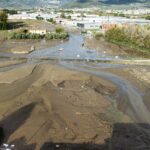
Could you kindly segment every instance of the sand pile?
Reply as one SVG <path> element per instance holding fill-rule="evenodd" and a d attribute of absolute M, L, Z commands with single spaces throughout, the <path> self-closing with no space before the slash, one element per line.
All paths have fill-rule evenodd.
<path fill-rule="evenodd" d="M 120 113 L 113 107 L 112 103 L 109 99 L 116 91 L 116 86 L 110 82 L 90 75 L 74 71 L 70 71 L 60 67 L 48 64 L 42 64 L 40 65 L 29 65 L 0 73 L 0 125 L 3 127 L 5 135 L 4 142 L 15 144 L 17 150 L 49 150 L 50 148 L 63 150 L 72 149 L 87 149 L 92 150 L 107 149 L 108 147 L 106 140 L 111 138 L 113 120 L 110 116 L 113 111 L 116 115 Z M 126 122 L 126 118 L 123 114 L 118 121 Z M 94 144 L 81 144 L 91 142 Z M 66 144 L 59 144 L 64 143 Z"/>
<path fill-rule="evenodd" d="M 7 140 L 14 143 L 18 139 L 25 138 L 28 143 L 36 143 L 39 147 L 47 141 L 51 140 L 57 142 L 88 142 L 86 141 L 104 142 L 104 140 L 110 133 L 110 127 L 106 124 L 100 123 L 95 113 L 99 113 L 104 111 L 108 106 L 109 108 L 110 103 L 104 96 L 99 93 L 95 91 L 94 87 L 90 87 L 92 80 L 98 80 L 97 78 L 93 79 L 88 75 L 72 71 L 64 70 L 63 68 L 59 68 L 55 66 L 45 64 L 36 66 L 31 65 L 0 73 L 0 101 L 1 105 L 0 107 L 1 123 L 5 130 Z M 101 135 L 97 134 L 101 131 Z"/>

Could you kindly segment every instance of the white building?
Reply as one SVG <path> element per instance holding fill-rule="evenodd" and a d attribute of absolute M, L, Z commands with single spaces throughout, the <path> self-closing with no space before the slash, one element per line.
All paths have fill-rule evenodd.
<path fill-rule="evenodd" d="M 96 29 L 100 29 L 100 24 L 98 23 L 94 23 L 84 22 L 85 21 L 77 23 L 77 27 L 82 28 L 80 29 L 91 30 Z"/>
<path fill-rule="evenodd" d="M 30 29 L 29 32 L 29 33 L 36 34 L 44 35 L 48 32 L 47 31 L 46 29 L 36 29 L 38 30 L 34 29 Z"/>
<path fill-rule="evenodd" d="M 18 20 L 25 19 L 23 20 L 28 19 L 36 19 L 37 16 L 39 16 L 45 19 L 46 20 L 52 18 L 54 19 L 60 16 L 59 14 L 55 14 L 51 13 L 47 14 L 49 13 L 36 12 L 38 13 L 24 13 L 26 12 L 18 14 L 10 15 L 9 14 L 8 19 L 20 19 Z"/>

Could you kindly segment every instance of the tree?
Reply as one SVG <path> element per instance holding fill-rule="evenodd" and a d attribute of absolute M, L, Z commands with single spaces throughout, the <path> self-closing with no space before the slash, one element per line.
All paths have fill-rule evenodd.
<path fill-rule="evenodd" d="M 8 14 L 13 14 L 11 15 L 16 14 L 18 13 L 17 10 L 14 10 L 10 9 L 12 10 L 6 9 L 4 9 L 2 10 Z"/>
<path fill-rule="evenodd" d="M 107 32 L 106 30 L 105 36 L 108 41 L 125 42 L 128 42 L 128 38 L 127 35 L 126 35 L 124 30 L 119 28 L 112 28 L 113 29 L 109 29 Z"/>
<path fill-rule="evenodd" d="M 61 13 L 60 17 L 62 18 L 66 18 L 65 14 L 63 13 Z"/>
<path fill-rule="evenodd" d="M 44 18 L 39 15 L 35 17 L 37 18 L 35 19 L 40 20 L 44 20 Z"/>
<path fill-rule="evenodd" d="M 8 16 L 6 12 L 5 11 L 1 11 L 0 14 L 0 30 L 5 30 L 7 28 L 7 24 Z"/>

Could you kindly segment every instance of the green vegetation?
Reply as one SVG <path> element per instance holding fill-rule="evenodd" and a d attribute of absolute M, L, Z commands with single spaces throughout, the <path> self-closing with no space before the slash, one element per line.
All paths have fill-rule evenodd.
<path fill-rule="evenodd" d="M 60 31 L 60 27 L 58 31 L 58 29 L 55 30 L 58 32 L 49 32 L 45 35 L 37 34 L 33 33 L 29 33 L 28 30 L 21 30 L 16 32 L 12 32 L 9 34 L 9 38 L 12 39 L 43 39 L 45 38 L 46 40 L 59 39 L 65 39 L 69 38 L 69 34 L 62 29 Z"/>
<path fill-rule="evenodd" d="M 126 15 L 121 13 L 114 13 L 111 15 L 122 17 L 126 17 Z"/>
<path fill-rule="evenodd" d="M 66 18 L 65 13 L 61 13 L 60 17 L 62 18 Z"/>
<path fill-rule="evenodd" d="M 36 16 L 36 19 L 39 20 L 44 20 L 44 18 L 40 16 Z"/>
<path fill-rule="evenodd" d="M 48 19 L 47 20 L 47 21 L 53 24 L 56 24 L 56 21 L 52 18 Z"/>
<path fill-rule="evenodd" d="M 20 33 L 14 32 L 10 34 L 9 37 L 11 39 L 42 39 L 45 37 L 39 34 L 27 33 Z"/>
<path fill-rule="evenodd" d="M 8 16 L 6 12 L 4 11 L 0 11 L 0 30 L 6 30 L 7 28 L 7 24 Z"/>
<path fill-rule="evenodd" d="M 2 10 L 8 14 L 17 14 L 18 13 L 17 10 L 14 10 L 4 9 Z"/>
<path fill-rule="evenodd" d="M 150 53 L 150 36 L 149 32 L 144 30 L 137 27 L 135 27 L 130 29 L 128 28 L 129 29 L 123 28 L 113 28 L 107 31 L 106 32 L 105 37 L 107 41 L 115 43 L 120 45 L 129 46 L 131 48 L 135 48 L 135 49 L 143 52 Z"/>
<path fill-rule="evenodd" d="M 45 35 L 45 39 L 49 40 L 54 39 L 68 39 L 69 38 L 69 34 L 66 32 L 56 33 L 58 32 L 53 32 L 49 33 Z"/>
<path fill-rule="evenodd" d="M 60 10 L 58 11 L 62 13 L 73 14 L 73 10 L 65 10 L 61 9 L 63 10 Z"/>
<path fill-rule="evenodd" d="M 145 18 L 146 20 L 150 20 L 150 15 L 147 15 Z"/>
<path fill-rule="evenodd" d="M 60 27 L 57 27 L 55 31 L 57 32 L 55 33 L 60 33 L 64 32 L 64 29 Z"/>
<path fill-rule="evenodd" d="M 70 15 L 68 16 L 66 16 L 64 12 L 62 12 L 60 16 L 61 18 L 65 19 L 69 19 L 70 21 L 71 17 Z"/>
<path fill-rule="evenodd" d="M 71 16 L 69 16 L 71 15 L 67 16 L 67 19 L 71 20 Z"/>

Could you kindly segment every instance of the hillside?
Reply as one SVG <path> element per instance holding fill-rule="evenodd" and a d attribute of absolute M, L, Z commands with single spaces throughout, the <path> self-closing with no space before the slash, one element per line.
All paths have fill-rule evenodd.
<path fill-rule="evenodd" d="M 121 6 L 125 7 L 129 7 L 129 6 L 133 7 L 137 7 L 141 6 L 148 7 L 150 8 L 150 1 L 148 0 L 12 0 L 0 0 L 0 7 L 3 8 L 17 8 L 40 7 L 46 6 L 47 7 L 51 7 L 60 6 L 60 4 L 64 7 L 81 7 L 98 6 L 105 6 L 107 7 L 112 6 L 121 7 Z"/>
<path fill-rule="evenodd" d="M 7 8 L 5 7 L 10 8 L 27 8 L 31 7 L 29 8 L 34 7 L 44 7 L 42 6 L 46 7 L 44 6 L 51 7 L 55 7 L 60 5 L 60 1 L 58 0 L 12 0 L 14 1 L 10 0 L 0 0 L 0 7 L 3 8 Z"/>
<path fill-rule="evenodd" d="M 69 3 L 65 3 L 65 7 L 82 7 L 97 6 L 101 6 L 99 7 L 103 6 L 107 7 L 111 6 L 118 7 L 150 7 L 150 1 L 148 0 L 74 0 L 70 1 L 72 0 L 67 0 L 68 2 Z"/>

